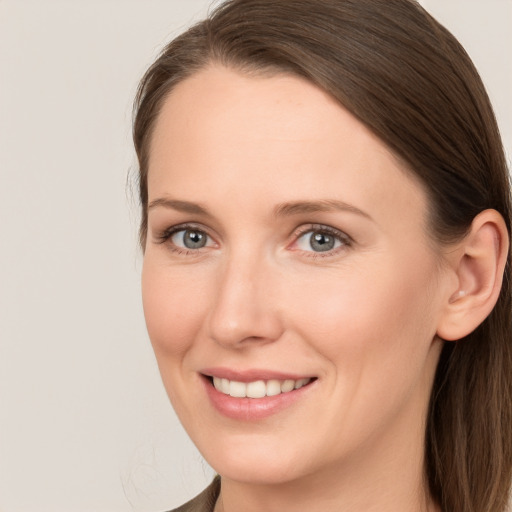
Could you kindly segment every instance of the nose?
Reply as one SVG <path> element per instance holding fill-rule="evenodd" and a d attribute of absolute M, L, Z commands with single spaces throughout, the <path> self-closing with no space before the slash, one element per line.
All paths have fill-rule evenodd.
<path fill-rule="evenodd" d="M 262 260 L 257 258 L 241 258 L 227 262 L 225 268 L 217 275 L 217 293 L 214 299 L 208 320 L 208 326 L 210 337 L 219 344 L 231 348 L 242 348 L 255 343 L 261 344 L 276 341 L 281 335 L 283 329 L 278 304 L 276 276 Z"/>

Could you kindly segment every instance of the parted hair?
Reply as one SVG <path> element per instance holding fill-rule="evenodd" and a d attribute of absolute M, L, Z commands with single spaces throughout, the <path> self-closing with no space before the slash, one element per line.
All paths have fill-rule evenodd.
<path fill-rule="evenodd" d="M 327 92 L 387 144 L 423 186 L 429 198 L 429 226 L 433 240 L 445 245 L 461 239 L 468 231 L 476 214 L 491 207 L 502 215 L 511 234 L 511 206 L 509 174 L 497 124 L 484 86 L 471 60 L 455 37 L 413 0 L 227 0 L 213 9 L 209 16 L 170 42 L 141 80 L 134 107 L 133 137 L 139 164 L 139 188 L 141 207 L 140 243 L 144 249 L 147 233 L 147 174 L 152 131 L 163 102 L 175 85 L 213 62 L 246 73 L 291 73 L 306 79 Z M 509 252 L 502 288 L 497 304 L 486 320 L 472 333 L 458 341 L 444 343 L 431 394 L 425 437 L 425 476 L 431 495 L 445 512 L 505 512 L 512 476 L 512 317 Z"/>

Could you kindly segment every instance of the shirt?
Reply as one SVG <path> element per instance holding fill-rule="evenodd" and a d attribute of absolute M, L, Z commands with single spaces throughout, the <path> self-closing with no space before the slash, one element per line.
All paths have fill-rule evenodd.
<path fill-rule="evenodd" d="M 220 493 L 220 476 L 216 476 L 212 483 L 200 494 L 185 504 L 169 512 L 213 512 L 215 507 L 216 502 Z"/>

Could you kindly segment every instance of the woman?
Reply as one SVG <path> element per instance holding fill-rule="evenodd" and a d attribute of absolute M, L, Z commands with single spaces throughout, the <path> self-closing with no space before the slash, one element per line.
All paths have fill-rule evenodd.
<path fill-rule="evenodd" d="M 166 390 L 183 425 L 207 461 L 220 475 L 206 492 L 178 510 L 227 512 L 262 510 L 502 512 L 506 507 L 512 468 L 510 249 L 510 186 L 500 138 L 489 101 L 477 73 L 463 49 L 450 34 L 412 0 L 230 0 L 218 7 L 208 18 L 172 41 L 142 79 L 136 103 L 134 139 L 140 166 L 141 242 L 144 252 L 143 297 L 146 322 Z"/>

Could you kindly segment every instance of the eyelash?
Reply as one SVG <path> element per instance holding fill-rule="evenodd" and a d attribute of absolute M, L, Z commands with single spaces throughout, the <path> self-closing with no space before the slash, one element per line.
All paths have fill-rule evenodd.
<path fill-rule="evenodd" d="M 328 250 L 324 252 L 316 251 L 306 251 L 298 249 L 292 249 L 290 250 L 301 251 L 305 257 L 312 258 L 321 258 L 332 257 L 343 251 L 352 247 L 354 242 L 350 236 L 344 232 L 327 225 L 317 224 L 311 224 L 306 226 L 302 226 L 293 232 L 293 242 L 287 246 L 295 244 L 304 236 L 310 233 L 317 233 L 330 236 L 341 243 L 339 247 Z M 212 240 L 212 238 L 203 227 L 193 224 L 181 224 L 168 228 L 156 237 L 159 244 L 166 244 L 177 232 L 190 230 L 204 233 L 208 238 Z M 169 249 L 173 252 L 182 255 L 198 255 L 203 253 L 202 248 L 194 249 L 187 249 L 169 243 Z"/>
<path fill-rule="evenodd" d="M 325 258 L 337 256 L 341 252 L 347 250 L 353 246 L 354 241 L 348 234 L 333 227 L 321 224 L 313 224 L 306 226 L 302 226 L 293 233 L 294 240 L 291 244 L 296 244 L 300 238 L 308 234 L 319 233 L 317 234 L 329 235 L 341 243 L 339 247 L 323 252 L 315 251 L 302 251 L 305 257 L 312 258 Z"/>
<path fill-rule="evenodd" d="M 212 237 L 207 233 L 205 229 L 197 225 L 193 224 L 182 224 L 173 226 L 165 230 L 157 236 L 158 243 L 163 244 L 167 243 L 172 237 L 172 236 L 181 231 L 185 231 L 189 230 L 204 233 L 208 238 L 212 239 Z M 187 256 L 188 255 L 197 255 L 203 252 L 201 249 L 189 249 L 178 247 L 173 244 L 168 244 L 171 251 L 178 254 Z"/>

